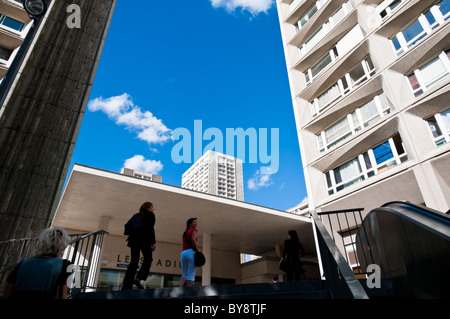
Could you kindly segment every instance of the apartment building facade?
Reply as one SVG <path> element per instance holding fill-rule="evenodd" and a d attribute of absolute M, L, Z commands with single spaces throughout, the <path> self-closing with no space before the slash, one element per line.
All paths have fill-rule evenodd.
<path fill-rule="evenodd" d="M 225 197 L 231 199 L 235 199 L 240 201 L 244 201 L 243 179 L 242 160 L 232 156 L 209 150 L 192 165 L 182 176 L 182 187 L 188 189 L 211 194 Z"/>
<path fill-rule="evenodd" d="M 389 201 L 406 200 L 445 212 L 450 208 L 450 105 L 450 0 L 277 0 L 277 5 L 305 178 L 308 192 L 309 209 L 325 211 L 361 207 L 367 212 Z"/>
<path fill-rule="evenodd" d="M 21 0 L 0 0 L 0 81 L 2 80 L 10 66 L 32 24 L 32 21 L 24 9 Z"/>

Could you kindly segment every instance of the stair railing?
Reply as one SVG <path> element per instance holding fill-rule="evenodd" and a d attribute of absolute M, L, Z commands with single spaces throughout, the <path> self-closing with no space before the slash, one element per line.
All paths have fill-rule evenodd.
<path fill-rule="evenodd" d="M 66 249 L 62 258 L 70 260 L 72 264 L 67 271 L 71 273 L 68 279 L 68 294 L 69 298 L 73 293 L 91 291 L 96 289 L 96 281 L 98 274 L 101 252 L 104 236 L 109 233 L 102 230 L 98 230 L 90 233 L 78 234 L 70 234 L 71 242 Z M 33 257 L 37 254 L 37 237 L 30 238 L 14 239 L 0 242 L 0 258 L 1 262 L 0 269 L 0 295 L 2 295 L 6 285 L 6 280 L 8 275 L 20 261 Z"/>
<path fill-rule="evenodd" d="M 315 231 L 317 238 L 321 261 L 322 262 L 323 274 L 329 286 L 330 294 L 333 299 L 369 299 L 368 295 L 352 270 L 331 236 L 320 218 L 316 212 L 311 212 L 314 223 Z"/>

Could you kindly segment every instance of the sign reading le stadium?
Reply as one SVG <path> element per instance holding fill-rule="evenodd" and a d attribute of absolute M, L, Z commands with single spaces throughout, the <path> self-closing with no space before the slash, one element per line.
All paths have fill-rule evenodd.
<path fill-rule="evenodd" d="M 167 259 L 163 260 L 162 259 L 158 259 L 155 263 L 155 259 L 154 262 L 154 266 L 158 267 L 171 268 L 177 268 L 177 267 L 181 269 L 181 262 L 178 260 L 171 260 Z M 119 253 L 117 256 L 117 268 L 127 268 L 129 263 L 131 259 L 131 255 L 121 256 Z M 140 260 L 140 265 L 142 264 L 143 258 L 142 256 Z"/>

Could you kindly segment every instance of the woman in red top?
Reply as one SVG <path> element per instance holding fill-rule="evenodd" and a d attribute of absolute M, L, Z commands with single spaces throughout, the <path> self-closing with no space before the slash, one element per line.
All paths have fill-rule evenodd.
<path fill-rule="evenodd" d="M 183 242 L 183 250 L 181 253 L 182 277 L 180 279 L 179 286 L 182 287 L 185 283 L 187 288 L 193 286 L 195 279 L 196 269 L 194 256 L 196 251 L 198 250 L 197 241 L 197 218 L 190 218 L 187 222 L 187 226 L 182 238 Z"/>

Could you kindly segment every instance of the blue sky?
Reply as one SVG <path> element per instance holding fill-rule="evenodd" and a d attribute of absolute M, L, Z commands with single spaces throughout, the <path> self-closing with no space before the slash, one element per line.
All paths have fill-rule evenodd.
<path fill-rule="evenodd" d="M 262 162 L 250 163 L 247 144 L 243 166 L 244 176 L 244 197 L 246 202 L 283 210 L 293 207 L 306 197 L 306 193 L 297 136 L 276 6 L 274 0 L 169 0 L 159 1 L 137 0 L 119 0 L 117 4 L 71 162 L 117 172 L 125 165 L 161 175 L 163 183 L 181 187 L 181 176 L 193 163 L 176 163 L 171 154 L 175 145 L 180 142 L 172 138 L 172 133 L 179 128 L 186 128 L 192 134 L 192 150 L 194 146 L 194 121 L 201 121 L 203 132 L 209 128 L 217 128 L 224 135 L 223 149 L 225 153 L 226 129 L 267 129 L 269 137 L 273 128 L 279 129 L 279 167 L 275 174 L 261 175 Z M 203 148 L 210 142 L 197 135 Z M 271 147 L 269 138 L 268 150 L 275 152 Z"/>

